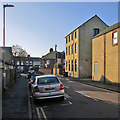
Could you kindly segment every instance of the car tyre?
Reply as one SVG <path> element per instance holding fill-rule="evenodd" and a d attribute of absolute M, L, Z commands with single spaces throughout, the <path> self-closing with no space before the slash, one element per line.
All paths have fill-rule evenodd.
<path fill-rule="evenodd" d="M 64 101 L 64 96 L 60 97 L 60 100 L 63 101 Z"/>

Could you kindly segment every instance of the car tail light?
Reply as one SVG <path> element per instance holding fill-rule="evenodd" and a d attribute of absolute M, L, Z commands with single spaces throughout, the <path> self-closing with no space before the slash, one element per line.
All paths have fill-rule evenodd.
<path fill-rule="evenodd" d="M 34 89 L 34 93 L 39 92 L 38 86 L 35 86 Z"/>
<path fill-rule="evenodd" d="M 60 84 L 60 90 L 63 90 L 64 89 L 64 85 L 62 84 Z"/>

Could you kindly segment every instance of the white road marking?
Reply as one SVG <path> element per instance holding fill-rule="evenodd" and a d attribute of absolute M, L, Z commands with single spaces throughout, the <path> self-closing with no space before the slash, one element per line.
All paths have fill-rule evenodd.
<path fill-rule="evenodd" d="M 42 113 L 45 120 L 47 120 L 47 118 L 44 111 L 42 107 L 40 107 Z"/>
<path fill-rule="evenodd" d="M 64 86 L 64 87 L 69 89 L 69 87 L 68 86 Z"/>
<path fill-rule="evenodd" d="M 80 92 L 80 91 L 75 90 L 75 92 L 76 92 L 83 95 L 87 97 L 95 100 L 95 101 L 99 101 L 99 100 L 90 96 Z"/>
<path fill-rule="evenodd" d="M 39 108 L 36 108 L 37 113 L 38 117 L 39 120 L 41 120 L 40 111 L 39 113 Z"/>
<path fill-rule="evenodd" d="M 74 82 L 72 81 L 67 81 L 70 82 Z"/>
<path fill-rule="evenodd" d="M 71 104 L 73 103 L 69 101 L 69 104 Z"/>
<path fill-rule="evenodd" d="M 69 100 L 68 103 L 64 104 L 61 104 L 61 106 L 70 105 L 72 104 Z"/>
<path fill-rule="evenodd" d="M 71 98 L 68 94 L 64 93 L 64 96 L 67 98 Z"/>

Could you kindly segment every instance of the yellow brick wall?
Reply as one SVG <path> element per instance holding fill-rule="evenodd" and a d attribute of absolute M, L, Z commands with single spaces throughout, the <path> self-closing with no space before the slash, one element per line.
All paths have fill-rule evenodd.
<path fill-rule="evenodd" d="M 77 30 L 76 29 L 73 33 L 75 33 L 75 31 L 77 32 L 77 38 L 75 38 L 75 34 L 74 34 L 74 38 L 72 41 L 71 37 L 72 39 L 71 35 L 72 36 L 72 32 L 70 35 L 70 43 L 69 40 L 69 34 L 67 37 L 68 41 L 67 39 L 68 42 L 66 44 L 66 37 L 65 40 L 65 51 L 67 46 L 67 54 L 68 52 L 67 56 L 65 53 L 65 72 L 68 72 L 68 76 L 74 77 L 77 78 L 78 76 L 78 52 L 79 54 L 78 49 L 78 41 L 79 37 L 78 36 L 79 36 L 78 29 Z M 75 72 L 75 65 L 75 59 L 77 59 L 77 72 Z M 74 69 L 74 71 L 71 71 L 72 68 L 71 63 L 72 59 L 73 61 L 74 59 L 73 63 Z M 74 47 L 74 50 L 73 55 L 71 49 L 73 43 Z M 77 51 L 75 54 L 75 43 L 77 43 Z M 69 69 L 69 59 L 70 61 L 70 72 Z M 69 45 L 70 47 L 70 56 L 69 53 Z M 66 60 L 67 62 L 67 71 L 66 68 Z"/>
<path fill-rule="evenodd" d="M 120 27 L 118 30 L 118 81 L 120 84 Z"/>
<path fill-rule="evenodd" d="M 120 80 L 118 82 L 118 77 L 120 78 L 120 64 L 118 64 L 118 59 L 120 62 L 120 40 L 118 45 L 113 45 L 112 42 L 112 32 L 113 31 L 109 32 L 104 35 L 102 35 L 98 37 L 93 39 L 92 42 L 92 79 L 97 80 L 94 77 L 94 63 L 96 60 L 98 64 L 97 79 L 98 80 L 104 80 L 102 76 L 106 76 L 105 77 L 107 82 L 109 81 L 114 83 L 118 83 L 119 82 L 120 84 Z M 105 51 L 106 55 L 105 60 L 105 75 L 104 74 L 104 36 L 106 40 L 106 46 Z M 118 35 L 120 38 L 119 32 Z M 119 59 L 118 56 L 118 52 L 119 54 Z M 118 38 L 117 38 L 118 40 L 120 39 Z M 120 27 L 119 30 L 120 32 Z"/>
<path fill-rule="evenodd" d="M 92 41 L 92 79 L 98 80 L 102 80 L 103 82 L 104 70 L 104 36 L 99 36 L 101 37 L 94 38 Z M 97 68 L 97 78 L 94 77 L 94 63 L 97 62 L 98 63 Z"/>
<path fill-rule="evenodd" d="M 118 45 L 113 45 L 112 42 L 112 31 L 106 34 L 106 80 L 117 83 L 118 81 Z"/>

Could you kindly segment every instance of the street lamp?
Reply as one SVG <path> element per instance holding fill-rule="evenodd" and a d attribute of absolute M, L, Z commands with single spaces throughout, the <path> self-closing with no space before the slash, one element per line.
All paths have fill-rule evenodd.
<path fill-rule="evenodd" d="M 14 5 L 10 5 L 6 4 L 7 5 L 3 5 L 3 86 L 5 89 L 5 61 L 4 57 L 5 51 L 5 8 L 8 7 L 14 7 Z"/>
<path fill-rule="evenodd" d="M 6 4 L 7 5 L 3 5 L 3 47 L 5 47 L 5 8 L 8 7 L 14 7 L 14 5 L 10 5 Z"/>

